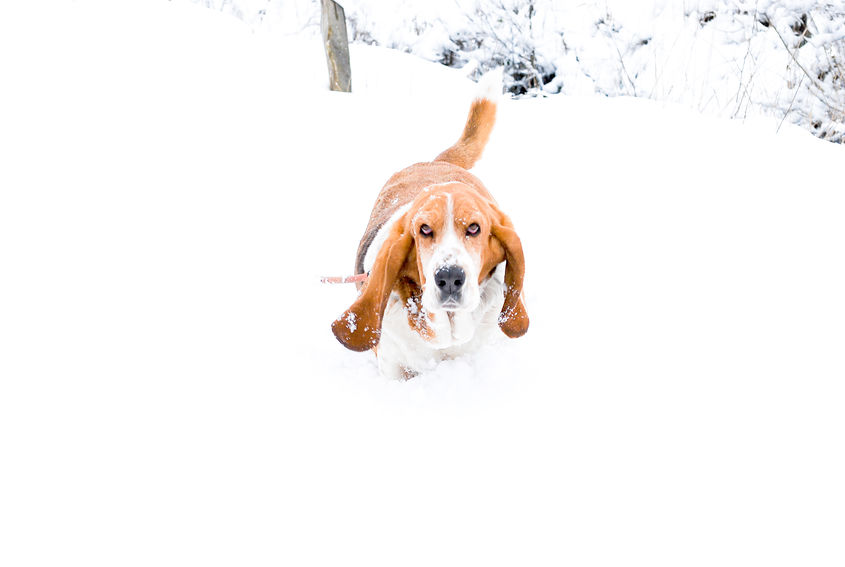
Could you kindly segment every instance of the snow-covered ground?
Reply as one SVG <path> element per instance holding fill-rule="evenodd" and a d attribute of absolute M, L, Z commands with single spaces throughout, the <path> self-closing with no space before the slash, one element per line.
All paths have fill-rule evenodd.
<path fill-rule="evenodd" d="M 351 42 L 386 46 L 453 67 L 462 67 L 476 78 L 484 70 L 504 65 L 507 91 L 530 96 L 600 94 L 608 96 L 633 96 L 678 104 L 714 116 L 740 118 L 766 116 L 801 125 L 818 137 L 840 143 L 845 139 L 845 0 L 569 0 L 343 0 Z M 199 4 L 236 17 L 254 27 L 289 34 L 319 34 L 320 2 L 316 0 L 191 0 Z"/>
<path fill-rule="evenodd" d="M 319 275 L 350 273 L 357 242 L 378 189 L 394 170 L 437 154 L 459 135 L 474 85 L 459 72 L 378 48 L 353 46 L 353 95 L 329 93 L 320 43 L 310 38 L 256 34 L 234 19 L 184 2 L 53 1 L 6 6 L 0 25 L 0 347 L 0 565 L 841 565 L 845 559 L 845 238 L 844 149 L 774 120 L 731 122 L 631 98 L 568 97 L 504 102 L 485 157 L 475 170 L 515 221 L 526 251 L 529 333 L 401 384 L 378 376 L 372 355 L 343 350 L 328 325 L 354 299 L 353 287 L 319 285 Z"/>

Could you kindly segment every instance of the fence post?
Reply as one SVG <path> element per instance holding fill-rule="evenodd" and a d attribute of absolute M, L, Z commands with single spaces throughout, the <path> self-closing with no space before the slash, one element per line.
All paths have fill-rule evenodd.
<path fill-rule="evenodd" d="M 345 14 L 344 9 L 333 0 L 321 0 L 321 29 L 327 61 L 329 76 L 330 89 L 334 91 L 351 92 L 351 72 Z"/>

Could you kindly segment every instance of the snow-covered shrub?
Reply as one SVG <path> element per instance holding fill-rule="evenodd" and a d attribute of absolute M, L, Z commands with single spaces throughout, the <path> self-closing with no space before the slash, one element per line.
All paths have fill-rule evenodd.
<path fill-rule="evenodd" d="M 516 95 L 536 92 L 555 78 L 555 67 L 552 60 L 556 45 L 549 49 L 544 37 L 535 27 L 541 25 L 542 16 L 538 9 L 538 4 L 543 4 L 545 0 L 479 0 L 471 15 L 460 29 L 450 32 L 449 37 L 451 44 L 443 47 L 442 63 L 453 66 L 462 66 L 472 60 L 477 64 L 474 72 L 477 76 L 494 67 L 504 67 L 506 71 L 507 90 Z"/>
<path fill-rule="evenodd" d="M 758 21 L 770 35 L 774 35 L 789 58 L 786 64 L 787 91 L 781 95 L 777 103 L 780 108 L 786 107 L 785 112 L 794 116 L 796 121 L 813 129 L 818 136 L 840 142 L 845 141 L 845 13 L 841 5 L 837 8 L 832 5 L 812 5 L 804 9 L 787 10 L 780 6 L 775 6 L 773 10 L 758 15 Z"/>

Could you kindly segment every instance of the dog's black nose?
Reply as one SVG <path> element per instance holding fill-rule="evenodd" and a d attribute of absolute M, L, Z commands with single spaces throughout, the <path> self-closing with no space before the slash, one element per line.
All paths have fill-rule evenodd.
<path fill-rule="evenodd" d="M 435 273 L 435 282 L 441 294 L 441 298 L 445 299 L 451 296 L 457 296 L 460 292 L 466 278 L 464 270 L 460 266 L 454 265 L 440 267 Z"/>

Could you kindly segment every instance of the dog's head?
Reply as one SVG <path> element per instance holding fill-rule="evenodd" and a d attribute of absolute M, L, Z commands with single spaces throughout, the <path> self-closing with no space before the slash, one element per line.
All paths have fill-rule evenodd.
<path fill-rule="evenodd" d="M 362 293 L 349 309 L 332 324 L 333 332 L 340 342 L 352 350 L 363 351 L 378 345 L 382 319 L 391 291 L 399 279 L 406 278 L 422 289 L 422 306 L 430 312 L 449 311 L 472 311 L 478 307 L 480 300 L 480 286 L 502 261 L 506 261 L 505 281 L 506 287 L 504 303 L 499 319 L 500 328 L 508 337 L 519 337 L 527 331 L 529 321 L 521 297 L 524 273 L 524 258 L 520 240 L 507 216 L 502 213 L 491 199 L 482 196 L 473 188 L 463 183 L 454 182 L 427 187 L 417 196 L 406 213 L 394 223 L 376 258 Z"/>

